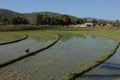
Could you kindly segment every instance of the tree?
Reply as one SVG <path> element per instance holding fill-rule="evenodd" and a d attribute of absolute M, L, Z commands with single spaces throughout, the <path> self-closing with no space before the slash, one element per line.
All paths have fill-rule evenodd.
<path fill-rule="evenodd" d="M 117 19 L 114 23 L 115 28 L 116 27 L 119 27 L 120 25 L 120 21 L 118 20 Z"/>
<path fill-rule="evenodd" d="M 47 13 L 43 15 L 43 24 L 46 25 L 50 25 L 51 24 L 50 20 L 51 22 L 51 17 L 49 17 Z"/>
<path fill-rule="evenodd" d="M 17 25 L 20 24 L 26 24 L 24 25 L 28 24 L 28 20 L 23 17 L 22 17 L 18 15 L 14 15 L 11 19 L 11 24 Z"/>
<path fill-rule="evenodd" d="M 66 25 L 66 26 L 72 23 L 71 18 L 67 15 L 61 15 L 60 18 L 62 22 L 62 25 Z"/>
<path fill-rule="evenodd" d="M 59 17 L 57 16 L 53 16 L 51 17 L 50 18 L 50 25 L 59 25 L 60 24 Z"/>
<path fill-rule="evenodd" d="M 99 26 L 105 26 L 105 21 L 101 20 L 99 20 L 98 23 Z"/>
<path fill-rule="evenodd" d="M 52 25 L 62 25 L 63 22 L 61 18 L 59 17 L 61 16 L 52 16 L 51 19 Z"/>
<path fill-rule="evenodd" d="M 96 19 L 93 19 L 92 22 L 94 25 L 95 27 L 98 23 L 98 21 Z"/>
<path fill-rule="evenodd" d="M 83 19 L 77 19 L 76 24 L 83 24 Z"/>
<path fill-rule="evenodd" d="M 37 14 L 36 17 L 36 24 L 39 25 L 39 24 L 44 25 L 68 25 L 72 23 L 71 19 L 72 18 L 67 15 L 55 16 L 48 16 L 48 14 L 43 14 L 45 15 L 41 14 Z"/>
<path fill-rule="evenodd" d="M 83 18 L 83 23 L 86 23 L 87 21 L 87 19 L 85 18 Z"/>
<path fill-rule="evenodd" d="M 36 23 L 37 25 L 42 24 L 40 25 L 45 25 L 50 23 L 50 16 L 49 18 L 47 14 L 43 15 L 44 14 L 37 14 L 36 17 Z"/>
<path fill-rule="evenodd" d="M 9 23 L 9 19 L 6 17 L 4 16 L 0 18 L 0 22 L 1 24 L 5 24 L 5 25 Z"/>
<path fill-rule="evenodd" d="M 25 17 L 21 17 L 21 24 L 25 24 L 25 25 L 30 23 L 28 21 Z"/>
<path fill-rule="evenodd" d="M 36 24 L 39 25 L 39 24 L 43 24 L 43 15 L 41 14 L 37 14 L 36 17 Z"/>
<path fill-rule="evenodd" d="M 2 24 L 2 21 L 0 16 L 0 24 Z"/>

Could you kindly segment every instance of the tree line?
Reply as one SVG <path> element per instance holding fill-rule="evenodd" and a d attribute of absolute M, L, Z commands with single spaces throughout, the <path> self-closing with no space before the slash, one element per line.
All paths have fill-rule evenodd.
<path fill-rule="evenodd" d="M 17 15 L 15 15 L 10 18 L 9 18 L 5 16 L 1 16 L 0 19 L 0 24 L 6 25 L 11 24 L 16 25 L 25 24 L 23 25 L 29 24 L 29 22 L 25 17 L 15 14 Z"/>
<path fill-rule="evenodd" d="M 66 15 L 56 16 L 48 16 L 46 13 L 45 15 L 41 14 L 37 14 L 36 17 L 36 24 L 39 25 L 64 25 L 62 26 L 67 25 L 69 25 L 73 23 L 73 22 L 70 16 Z"/>
<path fill-rule="evenodd" d="M 78 18 L 74 19 L 74 18 L 68 15 L 62 15 L 54 16 L 50 16 L 46 13 L 47 14 L 37 14 L 35 20 L 34 24 L 37 25 L 58 25 L 67 26 L 72 24 L 76 25 L 74 24 L 83 24 L 87 22 L 91 22 L 92 23 L 96 26 L 96 25 L 100 26 L 100 25 L 104 26 L 107 24 L 105 23 L 109 23 L 113 25 L 114 26 L 120 26 L 120 21 L 119 20 L 113 21 L 115 22 L 106 22 L 102 20 L 98 20 L 94 19 L 90 21 L 89 21 L 85 18 Z M 9 24 L 18 25 L 23 24 L 24 25 L 31 24 L 27 18 L 17 14 L 16 14 L 10 18 L 3 16 L 0 17 L 0 24 L 4 24 L 5 25 Z"/>

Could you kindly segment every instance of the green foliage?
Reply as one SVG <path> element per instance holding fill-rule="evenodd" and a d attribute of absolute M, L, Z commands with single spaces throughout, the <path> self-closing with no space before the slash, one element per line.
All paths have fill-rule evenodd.
<path fill-rule="evenodd" d="M 105 26 L 105 22 L 101 20 L 99 20 L 98 23 L 99 26 Z"/>
<path fill-rule="evenodd" d="M 3 16 L 1 17 L 0 18 L 0 24 L 8 24 L 9 23 L 9 19 L 7 17 Z"/>
<path fill-rule="evenodd" d="M 87 19 L 85 18 L 83 18 L 83 23 L 86 23 L 87 21 Z"/>
<path fill-rule="evenodd" d="M 118 27 L 120 27 L 120 21 L 119 20 L 115 20 L 117 21 L 113 22 L 113 26 Z"/>
<path fill-rule="evenodd" d="M 62 25 L 66 25 L 66 26 L 72 23 L 71 18 L 67 15 L 61 15 L 60 18 L 61 22 L 62 20 Z"/>
<path fill-rule="evenodd" d="M 83 23 L 83 19 L 77 19 L 76 24 L 82 24 Z"/>
<path fill-rule="evenodd" d="M 8 42 L 20 39 L 24 37 L 24 35 L 19 34 L 11 32 L 0 32 L 0 40 L 2 40 Z"/>
<path fill-rule="evenodd" d="M 17 25 L 22 24 L 28 24 L 28 20 L 23 17 L 22 17 L 18 15 L 14 15 L 11 20 L 11 24 Z"/>
<path fill-rule="evenodd" d="M 98 23 L 98 21 L 96 19 L 93 19 L 92 22 L 94 25 L 95 27 Z"/>
<path fill-rule="evenodd" d="M 37 14 L 36 17 L 36 24 L 43 24 L 43 15 L 41 14 Z"/>
<path fill-rule="evenodd" d="M 49 16 L 46 14 L 42 15 L 44 14 L 37 14 L 36 17 L 36 24 L 41 25 L 39 24 L 44 25 L 68 25 L 72 23 L 71 19 L 68 15 L 54 16 Z"/>

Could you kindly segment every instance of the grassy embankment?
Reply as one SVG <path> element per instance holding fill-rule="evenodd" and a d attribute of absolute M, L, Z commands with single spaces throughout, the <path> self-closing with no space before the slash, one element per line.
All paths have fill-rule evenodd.
<path fill-rule="evenodd" d="M 41 41 L 44 42 L 42 41 L 54 40 L 56 37 L 57 36 L 50 33 L 45 31 L 46 32 L 42 31 L 18 31 L 20 32 L 14 31 L 16 32 L 0 32 L 0 40 L 6 42 L 8 42 L 20 39 L 26 36 L 24 35 L 27 34 L 29 35 L 29 38 L 33 38 L 41 42 Z"/>
<path fill-rule="evenodd" d="M 23 37 L 23 35 L 20 35 L 14 34 L 10 32 L 0 32 L 0 40 L 5 41 L 11 41 L 19 39 Z"/>
<path fill-rule="evenodd" d="M 20 35 L 9 32 L 0 32 L 0 42 L 1 40 L 0 45 L 8 44 L 16 42 L 23 40 L 27 38 L 27 35 L 21 35 L 20 33 Z"/>

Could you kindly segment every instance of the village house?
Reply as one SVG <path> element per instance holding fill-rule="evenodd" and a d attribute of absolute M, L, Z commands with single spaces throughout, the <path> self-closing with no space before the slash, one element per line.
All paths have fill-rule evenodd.
<path fill-rule="evenodd" d="M 104 27 L 111 27 L 114 26 L 110 23 L 106 23 L 106 26 Z"/>
<path fill-rule="evenodd" d="M 74 25 L 70 25 L 70 27 L 74 27 L 77 28 L 82 27 L 80 28 L 84 27 L 82 28 L 87 27 L 93 27 L 94 24 L 92 23 L 86 23 L 84 24 L 80 24 Z"/>
<path fill-rule="evenodd" d="M 87 27 L 93 27 L 94 24 L 92 23 L 85 23 L 84 25 Z"/>

